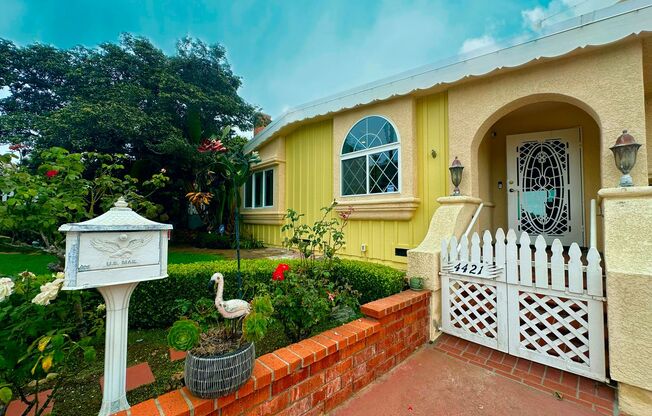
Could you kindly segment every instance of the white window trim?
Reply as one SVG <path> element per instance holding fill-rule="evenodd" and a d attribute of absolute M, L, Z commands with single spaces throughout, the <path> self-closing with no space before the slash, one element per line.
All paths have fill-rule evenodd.
<path fill-rule="evenodd" d="M 246 206 L 246 183 L 243 187 L 243 197 L 242 201 L 244 209 L 265 209 L 274 208 L 277 197 L 274 194 L 274 187 L 276 180 L 274 172 L 275 168 L 269 168 L 252 172 L 250 179 L 251 179 L 251 206 Z M 257 173 L 261 173 L 263 177 L 262 184 L 262 192 L 261 196 L 262 200 L 262 206 L 255 206 L 255 189 L 256 189 L 254 177 Z M 265 205 L 266 186 L 265 175 L 267 171 L 272 171 L 272 178 L 273 182 L 272 191 L 272 205 Z"/>
<path fill-rule="evenodd" d="M 401 152 L 400 146 L 401 142 L 400 134 L 397 127 L 390 119 L 382 115 L 374 114 L 366 115 L 355 122 L 345 135 L 340 154 L 340 197 L 344 198 L 371 195 L 382 195 L 401 194 L 402 185 Z M 343 148 L 346 143 L 346 138 L 354 127 L 360 122 L 368 117 L 379 117 L 383 119 L 392 126 L 398 141 L 371 148 L 347 153 L 342 153 Z M 397 176 L 398 183 L 397 190 L 392 192 L 385 192 L 373 193 L 369 192 L 370 188 L 369 167 L 369 156 L 383 152 L 396 149 L 397 153 L 398 175 Z M 344 195 L 343 186 L 344 177 L 343 170 L 343 161 L 357 158 L 365 156 L 366 186 L 366 193 Z"/>

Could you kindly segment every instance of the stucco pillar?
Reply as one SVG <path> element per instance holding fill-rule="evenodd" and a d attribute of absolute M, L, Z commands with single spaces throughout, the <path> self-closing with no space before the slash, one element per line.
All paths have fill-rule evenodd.
<path fill-rule="evenodd" d="M 440 333 L 438 329 L 441 321 L 441 300 L 439 272 L 440 262 L 441 240 L 452 236 L 461 237 L 471 220 L 477 208 L 482 201 L 480 199 L 466 196 L 439 197 L 437 200 L 440 205 L 433 215 L 426 235 L 418 247 L 408 251 L 407 272 L 407 278 L 418 276 L 424 278 L 424 288 L 433 292 L 430 298 L 430 341 L 436 339 Z"/>
<path fill-rule="evenodd" d="M 602 206 L 604 218 L 604 253 L 606 276 L 610 378 L 619 381 L 619 404 L 622 411 L 632 416 L 652 414 L 652 187 L 604 188 L 597 193 L 602 199 Z"/>

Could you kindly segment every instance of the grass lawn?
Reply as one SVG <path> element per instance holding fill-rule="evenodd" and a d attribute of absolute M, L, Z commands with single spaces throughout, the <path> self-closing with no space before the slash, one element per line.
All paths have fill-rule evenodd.
<path fill-rule="evenodd" d="M 14 276 L 23 271 L 28 270 L 36 274 L 49 274 L 47 266 L 49 263 L 56 262 L 56 257 L 39 251 L 33 251 L 31 252 L 0 252 L 0 275 L 5 275 Z M 198 253 L 181 249 L 170 248 L 168 259 L 169 264 L 182 264 L 209 261 L 223 260 L 223 257 L 217 254 Z M 7 250 L 7 248 L 2 249 Z"/>

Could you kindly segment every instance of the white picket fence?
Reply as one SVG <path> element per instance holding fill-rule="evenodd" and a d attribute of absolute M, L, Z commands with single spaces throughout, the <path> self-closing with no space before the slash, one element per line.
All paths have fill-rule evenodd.
<path fill-rule="evenodd" d="M 602 271 L 600 254 L 594 246 L 589 249 L 583 262 L 581 248 L 574 242 L 566 252 L 559 240 L 554 240 L 549 248 L 541 235 L 536 238 L 533 252 L 529 235 L 523 232 L 517 244 L 517 234 L 511 229 L 506 236 L 501 228 L 493 235 L 488 231 L 483 232 L 482 239 L 477 233 L 473 233 L 470 244 L 465 234 L 458 243 L 455 237 L 442 241 L 441 255 L 442 301 L 442 331 L 512 354 L 601 381 L 606 380 Z"/>

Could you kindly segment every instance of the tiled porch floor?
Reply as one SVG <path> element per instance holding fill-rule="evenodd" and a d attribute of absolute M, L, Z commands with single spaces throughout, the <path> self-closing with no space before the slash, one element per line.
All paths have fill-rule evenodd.
<path fill-rule="evenodd" d="M 613 389 L 598 383 L 542 366 L 497 352 L 492 358 L 492 350 L 456 338 L 443 335 L 435 344 L 424 347 L 395 369 L 372 384 L 332 412 L 332 416 L 358 416 L 375 415 L 380 416 L 493 415 L 543 416 L 548 415 L 580 416 L 613 415 Z"/>

